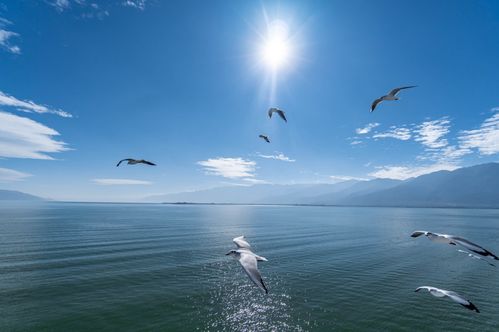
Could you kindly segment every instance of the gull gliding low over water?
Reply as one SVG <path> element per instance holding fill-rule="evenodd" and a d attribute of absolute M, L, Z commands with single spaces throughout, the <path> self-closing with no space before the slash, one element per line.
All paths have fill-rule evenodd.
<path fill-rule="evenodd" d="M 256 285 L 267 293 L 268 293 L 268 289 L 264 283 L 257 265 L 257 261 L 267 261 L 267 259 L 263 257 L 257 255 L 253 253 L 250 249 L 250 244 L 245 240 L 244 236 L 240 236 L 233 239 L 233 241 L 239 249 L 229 251 L 226 255 L 232 256 L 239 261 L 244 270 L 249 277 Z"/>
<path fill-rule="evenodd" d="M 402 87 L 396 88 L 392 90 L 386 95 L 382 96 L 375 100 L 373 102 L 371 106 L 371 112 L 375 111 L 376 106 L 383 101 L 389 101 L 398 100 L 400 99 L 396 96 L 401 90 L 406 89 L 417 87 L 418 86 L 406 86 Z"/>
<path fill-rule="evenodd" d="M 277 108 L 270 108 L 268 111 L 269 118 L 272 118 L 272 114 L 275 113 L 277 113 L 286 123 L 287 121 L 287 120 L 285 116 L 285 112 Z"/>
<path fill-rule="evenodd" d="M 419 292 L 421 289 L 425 289 L 429 291 L 430 294 L 436 297 L 442 298 L 443 297 L 448 297 L 454 301 L 467 308 L 467 309 L 476 311 L 478 313 L 480 312 L 476 306 L 472 303 L 463 297 L 456 293 L 452 291 L 445 290 L 434 287 L 428 286 L 421 286 L 416 289 L 415 292 Z"/>
<path fill-rule="evenodd" d="M 445 234 L 434 233 L 426 231 L 416 231 L 411 234 L 411 237 L 418 237 L 424 235 L 433 242 L 450 244 L 451 245 L 458 245 L 462 246 L 471 251 L 485 257 L 490 256 L 494 258 L 495 260 L 499 260 L 499 259 L 496 255 L 480 246 L 467 240 L 463 238 L 451 235 Z"/>
<path fill-rule="evenodd" d="M 260 133 L 259 137 L 266 141 L 268 143 L 270 143 L 270 140 L 268 136 L 261 134 Z"/>
<path fill-rule="evenodd" d="M 141 159 L 140 160 L 136 159 L 126 158 L 127 159 L 120 160 L 116 166 L 116 167 L 120 166 L 121 163 L 125 161 L 127 161 L 127 164 L 131 165 L 140 164 L 140 163 L 153 166 L 156 166 L 156 164 L 152 163 L 152 162 Z"/>

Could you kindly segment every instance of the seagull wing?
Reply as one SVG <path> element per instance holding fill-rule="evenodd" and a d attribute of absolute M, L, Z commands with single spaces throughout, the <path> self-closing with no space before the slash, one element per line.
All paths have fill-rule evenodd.
<path fill-rule="evenodd" d="M 287 120 L 285 116 L 285 112 L 281 110 L 277 110 L 277 112 L 282 119 L 286 122 L 287 122 Z"/>
<path fill-rule="evenodd" d="M 435 287 L 427 286 L 421 286 L 416 289 L 415 292 L 418 292 L 423 289 L 426 290 L 432 295 L 436 297 L 442 297 L 446 296 L 442 291 L 442 290 Z"/>
<path fill-rule="evenodd" d="M 371 106 L 371 111 L 369 112 L 373 112 L 378 104 L 383 101 L 383 97 L 381 97 L 377 99 L 373 101 L 373 102 Z"/>
<path fill-rule="evenodd" d="M 473 254 L 465 250 L 458 249 L 458 252 L 464 253 L 468 255 L 469 257 L 483 261 L 490 265 L 495 267 L 495 264 L 489 262 L 488 260 L 481 257 Z"/>
<path fill-rule="evenodd" d="M 268 293 L 268 289 L 264 283 L 260 273 L 258 269 L 257 263 L 257 259 L 253 253 L 241 252 L 239 261 L 243 268 L 246 273 L 249 277 L 256 285 L 267 293 Z"/>
<path fill-rule="evenodd" d="M 411 235 L 411 237 L 418 237 L 422 235 L 426 235 L 429 233 L 426 231 L 414 231 Z"/>
<path fill-rule="evenodd" d="M 392 96 L 396 96 L 397 92 L 398 94 L 400 90 L 412 88 L 413 88 L 418 86 L 405 86 L 403 87 L 399 87 L 394 89 L 390 91 L 388 95 Z"/>
<path fill-rule="evenodd" d="M 116 167 L 120 166 L 121 163 L 125 161 L 130 161 L 133 159 L 128 158 L 126 159 L 124 159 L 120 160 L 116 166 Z"/>
<path fill-rule="evenodd" d="M 239 248 L 243 248 L 247 249 L 251 248 L 250 244 L 246 241 L 244 236 L 240 236 L 235 238 L 234 237 L 233 241 L 236 245 Z"/>
<path fill-rule="evenodd" d="M 271 118 L 273 113 L 274 111 L 275 113 L 275 108 L 271 108 L 268 110 L 268 114 L 269 118 Z"/>
<path fill-rule="evenodd" d="M 270 143 L 270 141 L 268 137 L 268 136 L 263 135 L 259 135 L 259 137 L 263 139 L 268 143 Z"/>
<path fill-rule="evenodd" d="M 452 291 L 443 291 L 444 294 L 451 299 L 456 302 L 470 310 L 473 310 L 477 312 L 478 313 L 480 312 L 476 306 L 468 300 L 463 297 L 460 295 Z"/>
<path fill-rule="evenodd" d="M 140 163 L 146 164 L 148 165 L 155 166 L 157 165 L 149 161 L 145 160 L 141 160 Z"/>
<path fill-rule="evenodd" d="M 478 245 L 467 240 L 466 239 L 455 236 L 449 236 L 449 237 L 452 241 L 453 242 L 462 246 L 473 252 L 478 254 L 482 256 L 490 256 L 494 258 L 495 260 L 499 260 L 499 257 L 498 257 L 489 251 Z"/>

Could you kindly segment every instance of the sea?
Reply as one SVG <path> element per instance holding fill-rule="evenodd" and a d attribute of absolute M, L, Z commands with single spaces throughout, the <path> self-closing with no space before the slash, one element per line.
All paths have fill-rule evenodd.
<path fill-rule="evenodd" d="M 461 236 L 499 254 L 499 210 L 481 209 L 273 206 L 62 203 L 54 202 L 1 202 L 0 207 L 0 331 L 358 331 L 499 331 L 499 268 L 459 252 L 456 246 L 434 243 L 424 237 L 410 238 L 413 230 L 425 230 Z M 269 262 L 259 262 L 259 268 L 269 291 L 267 295 L 252 283 L 236 260 L 224 254 L 235 247 L 231 239 L 244 234 L 255 253 L 267 258 Z M 426 292 L 415 292 L 416 287 L 425 285 L 456 291 L 476 305 L 481 313 L 472 312 L 449 299 L 434 297 Z"/>

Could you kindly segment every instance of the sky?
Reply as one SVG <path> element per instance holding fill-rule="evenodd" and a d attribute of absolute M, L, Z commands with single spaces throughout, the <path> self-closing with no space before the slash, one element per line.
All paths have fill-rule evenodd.
<path fill-rule="evenodd" d="M 0 1 L 0 188 L 25 192 L 56 200 L 85 201 L 138 201 L 147 196 L 233 185 L 316 183 L 332 183 L 345 180 L 383 178 L 405 179 L 435 171 L 499 161 L 499 1 L 266 1 L 54 0 Z M 418 85 L 399 93 L 400 100 L 383 102 L 371 113 L 371 102 L 395 87 Z M 115 164 L 122 158 L 148 159 L 158 166 Z M 266 113 L 271 106 L 285 110 L 288 123 Z M 271 144 L 259 139 L 259 133 L 269 136 Z"/>

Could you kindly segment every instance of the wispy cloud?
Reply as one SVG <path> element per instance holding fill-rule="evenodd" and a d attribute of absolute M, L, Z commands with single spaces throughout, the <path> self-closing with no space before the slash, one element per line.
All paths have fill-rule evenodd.
<path fill-rule="evenodd" d="M 123 5 L 129 7 L 138 8 L 136 9 L 144 10 L 146 6 L 146 0 L 125 0 L 124 2 L 123 0 Z"/>
<path fill-rule="evenodd" d="M 288 162 L 293 162 L 297 161 L 295 159 L 291 159 L 283 154 L 284 153 L 277 153 L 274 155 L 268 155 L 258 154 L 259 157 L 266 159 L 271 159 L 283 161 Z"/>
<path fill-rule="evenodd" d="M 196 163 L 204 167 L 206 173 L 212 175 L 216 175 L 231 179 L 244 178 L 253 178 L 255 175 L 256 162 L 249 160 L 245 160 L 241 158 L 212 158 L 207 160 L 198 162 Z"/>
<path fill-rule="evenodd" d="M 379 126 L 381 124 L 377 123 L 370 123 L 365 126 L 366 127 L 360 128 L 358 128 L 354 131 L 358 134 L 361 135 L 368 134 L 373 129 Z"/>
<path fill-rule="evenodd" d="M 483 122 L 479 129 L 469 130 L 462 131 L 459 136 L 458 139 L 462 148 L 469 149 L 477 149 L 481 155 L 491 155 L 499 153 L 499 108 L 495 108 L 492 110 L 494 114 Z"/>
<path fill-rule="evenodd" d="M 362 143 L 363 142 L 359 140 L 355 140 L 351 142 L 350 145 L 357 145 Z"/>
<path fill-rule="evenodd" d="M 101 179 L 92 179 L 93 182 L 100 185 L 104 185 L 108 186 L 113 185 L 150 185 L 153 183 L 149 181 L 138 180 L 132 179 L 125 179 L 107 178 L 103 178 Z"/>
<path fill-rule="evenodd" d="M 407 128 L 403 127 L 392 127 L 389 131 L 378 133 L 372 136 L 372 137 L 376 139 L 379 138 L 392 138 L 405 141 L 411 139 L 412 135 L 411 134 L 411 130 Z"/>
<path fill-rule="evenodd" d="M 43 105 L 37 104 L 32 101 L 28 100 L 20 100 L 1 91 L 0 92 L 0 105 L 17 108 L 27 112 L 45 113 L 49 113 L 58 115 L 64 117 L 72 117 L 71 114 L 61 110 L 53 109 Z"/>
<path fill-rule="evenodd" d="M 23 180 L 28 177 L 32 176 L 31 174 L 25 173 L 11 169 L 4 168 L 0 168 L 0 182 L 10 182 Z"/>
<path fill-rule="evenodd" d="M 65 142 L 54 140 L 52 137 L 60 135 L 57 131 L 31 119 L 4 112 L 0 112 L 0 157 L 15 158 L 48 159 L 54 159 L 47 153 L 54 153 L 68 150 Z"/>
<path fill-rule="evenodd" d="M 420 166 L 387 166 L 377 167 L 376 166 L 377 170 L 368 174 L 370 176 L 378 178 L 384 178 L 401 180 L 405 180 L 411 178 L 438 171 L 445 170 L 451 171 L 460 168 L 454 164 L 437 163 L 435 164 Z"/>
<path fill-rule="evenodd" d="M 339 175 L 331 175 L 330 178 L 331 179 L 335 181 L 348 181 L 352 180 L 361 181 L 366 181 L 367 179 L 365 178 L 349 176 Z"/>
<path fill-rule="evenodd" d="M 450 121 L 446 118 L 430 121 L 426 121 L 417 126 L 415 130 L 416 136 L 414 140 L 429 148 L 436 149 L 446 147 L 448 143 L 447 139 L 442 138 L 449 133 L 450 129 Z"/>
<path fill-rule="evenodd" d="M 19 46 L 15 45 L 12 41 L 12 39 L 19 37 L 19 34 L 12 31 L 11 31 L 4 29 L 7 26 L 12 24 L 10 21 L 0 17 L 0 48 L 2 48 L 13 54 L 20 54 L 21 50 Z"/>
<path fill-rule="evenodd" d="M 269 184 L 272 183 L 266 180 L 251 178 L 243 178 L 242 180 L 252 184 Z"/>

